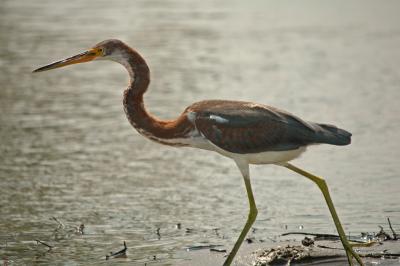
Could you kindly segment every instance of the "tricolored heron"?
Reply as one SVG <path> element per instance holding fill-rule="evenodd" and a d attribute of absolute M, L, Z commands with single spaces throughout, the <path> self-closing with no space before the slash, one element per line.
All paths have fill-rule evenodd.
<path fill-rule="evenodd" d="M 101 42 L 85 52 L 34 70 L 34 73 L 53 69 L 73 64 L 86 62 L 94 60 L 110 60 L 122 64 L 128 71 L 130 78 L 130 84 L 124 92 L 123 104 L 125 112 L 130 123 L 139 133 L 152 140 L 162 144 L 174 146 L 185 146 L 214 151 L 234 160 L 243 177 L 247 193 L 250 209 L 246 223 L 232 250 L 223 265 L 231 264 L 246 235 L 254 222 L 258 213 L 251 186 L 249 168 L 249 164 L 276 164 L 287 168 L 306 177 L 316 183 L 325 198 L 347 256 L 348 262 L 352 266 L 354 257 L 359 264 L 364 265 L 357 253 L 353 251 L 352 245 L 347 239 L 332 202 L 327 185 L 324 179 L 307 172 L 289 163 L 305 151 L 308 145 L 317 144 L 348 145 L 351 141 L 351 133 L 332 125 L 307 122 L 287 112 L 268 106 L 249 102 L 218 100 L 208 100 L 195 103 L 186 108 L 182 114 L 174 120 L 161 120 L 151 115 L 144 107 L 143 96 L 147 90 L 150 82 L 150 75 L 149 68 L 142 56 L 136 51 L 119 40 L 112 39 Z"/>

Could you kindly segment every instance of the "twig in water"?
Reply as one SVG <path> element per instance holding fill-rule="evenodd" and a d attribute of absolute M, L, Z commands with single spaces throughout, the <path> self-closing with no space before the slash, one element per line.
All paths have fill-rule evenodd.
<path fill-rule="evenodd" d="M 80 234 L 83 235 L 84 233 L 84 228 L 85 228 L 84 224 L 79 225 L 81 226 L 76 226 L 75 228 L 75 232 L 76 234 Z"/>
<path fill-rule="evenodd" d="M 188 251 L 192 251 L 206 249 L 210 249 L 217 248 L 223 245 L 215 245 L 211 244 L 209 245 L 201 245 L 189 246 L 185 248 L 187 252 Z"/>
<path fill-rule="evenodd" d="M 339 250 L 343 250 L 343 248 L 329 247 L 330 246 L 321 245 L 317 245 L 318 248 L 328 249 Z"/>
<path fill-rule="evenodd" d="M 37 242 L 38 245 L 39 243 L 49 248 L 50 249 L 52 249 L 54 247 L 50 245 L 37 239 L 34 240 Z"/>
<path fill-rule="evenodd" d="M 156 232 L 158 239 L 159 241 L 161 239 L 160 230 L 160 228 L 158 228 L 157 227 Z"/>
<path fill-rule="evenodd" d="M 322 240 L 320 239 L 327 240 L 335 240 L 340 239 L 338 235 L 330 234 L 309 233 L 304 232 L 289 232 L 281 235 L 281 236 L 294 235 L 309 235 L 314 236 L 317 238 L 314 240 Z M 351 242 L 361 243 L 365 243 L 364 241 L 356 240 L 351 240 Z"/>
<path fill-rule="evenodd" d="M 374 236 L 383 241 L 389 240 L 392 240 L 392 238 L 389 234 L 384 231 L 382 226 L 379 225 L 380 231 Z"/>
<path fill-rule="evenodd" d="M 360 257 L 379 258 L 387 258 L 389 259 L 400 258 L 400 253 L 369 253 L 367 254 L 359 254 Z"/>
<path fill-rule="evenodd" d="M 115 258 L 121 258 L 126 257 L 127 246 L 125 240 L 124 243 L 124 248 L 121 250 L 117 252 L 112 253 L 112 251 L 110 255 L 106 255 L 106 259 L 107 261 L 110 257 Z"/>
<path fill-rule="evenodd" d="M 290 232 L 282 234 L 282 236 L 293 235 L 309 235 L 314 236 L 318 238 L 335 239 L 339 239 L 339 237 L 338 235 L 330 234 L 322 234 L 314 233 L 298 232 Z"/>
<path fill-rule="evenodd" d="M 393 235 L 393 240 L 398 240 L 397 234 L 396 233 L 393 228 L 390 220 L 388 216 L 387 219 L 388 223 Z"/>
<path fill-rule="evenodd" d="M 65 227 L 64 224 L 55 217 L 53 215 L 52 219 L 58 223 L 59 227 L 57 228 L 64 228 Z"/>
<path fill-rule="evenodd" d="M 215 252 L 226 253 L 226 249 L 214 248 L 212 248 L 208 249 L 212 252 Z"/>
<path fill-rule="evenodd" d="M 310 238 L 309 238 L 306 236 L 301 242 L 303 246 L 307 246 L 306 247 L 314 245 L 314 240 Z"/>

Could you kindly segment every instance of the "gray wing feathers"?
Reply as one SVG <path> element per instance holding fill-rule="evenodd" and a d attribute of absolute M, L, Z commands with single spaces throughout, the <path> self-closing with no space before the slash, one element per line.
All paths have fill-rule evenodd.
<path fill-rule="evenodd" d="M 349 132 L 345 130 L 338 128 L 337 127 L 333 125 L 323 124 L 314 124 L 316 127 L 316 140 L 314 140 L 318 143 L 323 143 L 335 145 L 347 145 L 351 143 L 351 138 L 352 134 Z"/>
<path fill-rule="evenodd" d="M 345 145 L 349 143 L 351 134 L 332 125 L 318 124 L 304 121 L 297 117 L 289 113 L 271 107 L 243 102 L 219 101 L 205 101 L 193 105 L 189 108 L 196 113 L 196 117 L 194 121 L 196 128 L 211 142 L 221 148 L 234 153 L 253 153 L 267 151 L 278 151 L 291 150 L 311 144 L 320 143 L 325 143 L 337 145 Z"/>

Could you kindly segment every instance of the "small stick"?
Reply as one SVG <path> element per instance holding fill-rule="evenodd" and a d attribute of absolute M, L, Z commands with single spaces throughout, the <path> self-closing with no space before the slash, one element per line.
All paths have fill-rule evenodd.
<path fill-rule="evenodd" d="M 398 258 L 400 257 L 400 253 L 370 253 L 366 254 L 359 254 L 360 257 L 364 257 L 377 258 Z"/>
<path fill-rule="evenodd" d="M 54 248 L 50 245 L 37 239 L 35 239 L 36 242 L 41 244 L 49 248 L 50 249 Z"/>
<path fill-rule="evenodd" d="M 396 233 L 393 228 L 389 217 L 387 217 L 387 219 L 388 223 L 393 235 L 393 240 L 397 240 L 398 238 Z"/>
<path fill-rule="evenodd" d="M 314 236 L 318 238 L 330 238 L 339 239 L 339 237 L 338 235 L 330 234 L 323 234 L 315 233 L 297 232 L 290 232 L 280 235 L 282 236 L 293 235 L 291 234 L 298 235 L 309 235 Z M 364 241 L 356 240 L 351 240 L 351 242 L 360 243 L 365 243 Z"/>
<path fill-rule="evenodd" d="M 375 236 L 379 238 L 383 238 L 383 241 L 390 240 L 392 240 L 392 238 L 389 234 L 384 231 L 382 226 L 378 225 L 378 226 L 380 229 L 380 230 Z"/>
<path fill-rule="evenodd" d="M 287 232 L 289 233 L 285 233 L 281 235 L 284 236 L 295 234 L 296 236 L 296 234 L 301 235 L 311 235 L 317 237 L 326 237 L 335 238 L 339 239 L 339 236 L 338 235 L 328 234 L 309 233 L 303 232 Z"/>
<path fill-rule="evenodd" d="M 343 250 L 343 248 L 339 248 L 331 247 L 323 245 L 317 245 L 317 247 L 327 249 L 342 250 Z"/>
<path fill-rule="evenodd" d="M 114 253 L 109 254 L 111 255 L 106 255 L 106 260 L 107 260 L 111 257 L 112 257 L 116 258 L 121 257 L 126 255 L 127 246 L 125 240 L 124 242 L 124 248 L 121 250 Z"/>
<path fill-rule="evenodd" d="M 188 251 L 194 251 L 198 250 L 207 249 L 217 248 L 223 245 L 215 245 L 211 244 L 209 245 L 202 245 L 190 246 L 185 248 L 187 252 Z"/>
<path fill-rule="evenodd" d="M 64 228 L 65 227 L 64 224 L 55 217 L 54 216 L 51 218 L 59 224 L 59 228 Z"/>
<path fill-rule="evenodd" d="M 158 228 L 157 227 L 156 232 L 158 239 L 159 241 L 161 239 L 160 230 L 160 228 Z"/>
<path fill-rule="evenodd" d="M 84 224 L 79 225 L 81 226 L 76 226 L 75 229 L 75 233 L 78 234 L 82 234 L 83 236 L 84 232 L 84 228 L 85 228 Z"/>
<path fill-rule="evenodd" d="M 213 252 L 215 252 L 226 253 L 226 249 L 211 248 L 209 250 Z"/>

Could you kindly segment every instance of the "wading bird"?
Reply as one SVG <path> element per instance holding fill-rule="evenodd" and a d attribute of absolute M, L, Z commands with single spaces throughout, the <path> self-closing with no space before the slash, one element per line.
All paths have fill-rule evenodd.
<path fill-rule="evenodd" d="M 246 235 L 254 222 L 258 213 L 251 186 L 249 168 L 249 164 L 276 164 L 287 168 L 315 182 L 321 191 L 325 199 L 345 250 L 349 264 L 353 264 L 353 256 L 359 264 L 363 264 L 358 254 L 353 251 L 352 245 L 347 239 L 336 212 L 324 179 L 307 172 L 289 163 L 305 151 L 308 145 L 317 144 L 348 145 L 351 141 L 351 133 L 332 125 L 307 122 L 287 112 L 268 106 L 249 102 L 218 100 L 208 100 L 195 103 L 186 108 L 182 114 L 174 120 L 161 120 L 151 115 L 144 107 L 143 96 L 147 90 L 150 82 L 150 75 L 149 68 L 142 56 L 136 51 L 119 40 L 112 39 L 101 42 L 85 52 L 57 62 L 38 68 L 33 72 L 39 72 L 53 69 L 73 64 L 86 62 L 94 60 L 110 60 L 122 64 L 128 71 L 130 78 L 130 84 L 124 92 L 123 103 L 125 113 L 130 123 L 139 133 L 156 142 L 167 145 L 176 146 L 186 146 L 214 151 L 234 160 L 243 177 L 247 193 L 250 208 L 247 220 L 243 229 L 233 248 L 225 261 L 224 265 L 231 264 Z"/>

